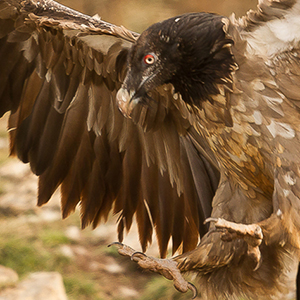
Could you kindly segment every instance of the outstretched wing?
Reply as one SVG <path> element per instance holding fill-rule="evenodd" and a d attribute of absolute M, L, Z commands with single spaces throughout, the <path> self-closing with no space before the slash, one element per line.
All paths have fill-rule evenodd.
<path fill-rule="evenodd" d="M 62 215 L 66 217 L 80 204 L 83 228 L 91 223 L 95 228 L 102 219 L 106 220 L 110 211 L 119 214 L 118 232 L 121 241 L 124 229 L 129 230 L 135 214 L 141 243 L 144 251 L 151 241 L 154 226 L 158 239 L 161 255 L 165 256 L 168 243 L 172 236 L 173 251 L 182 246 L 183 252 L 196 247 L 200 233 L 207 231 L 202 222 L 210 213 L 210 203 L 219 180 L 218 170 L 213 166 L 215 162 L 207 146 L 192 128 L 180 100 L 175 106 L 171 86 L 166 86 L 154 92 L 152 96 L 155 100 L 149 109 L 139 105 L 133 112 L 132 119 L 125 119 L 116 106 L 115 97 L 126 72 L 127 53 L 138 35 L 125 29 L 79 13 L 50 0 L 33 1 L 0 0 L 0 107 L 1 115 L 10 110 L 9 126 L 12 154 L 16 154 L 25 164 L 29 162 L 33 172 L 39 176 L 38 205 L 46 203 L 57 188 L 61 187 Z"/>

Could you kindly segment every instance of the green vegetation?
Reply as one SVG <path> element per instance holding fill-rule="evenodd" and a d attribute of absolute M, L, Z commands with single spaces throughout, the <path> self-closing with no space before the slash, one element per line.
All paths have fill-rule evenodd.
<path fill-rule="evenodd" d="M 43 271 L 57 271 L 61 273 L 69 300 L 120 300 L 118 289 L 126 288 L 133 289 L 139 293 L 137 297 L 127 296 L 121 299 L 128 299 L 154 300 L 165 299 L 182 300 L 191 298 L 191 293 L 181 294 L 174 289 L 172 282 L 149 272 L 144 272 L 127 258 L 120 256 L 115 247 L 107 247 L 108 242 L 99 243 L 99 239 L 88 229 L 81 232 L 82 237 L 76 242 L 65 235 L 68 226 L 78 225 L 79 214 L 74 214 L 65 221 L 43 222 L 30 222 L 19 219 L 12 216 L 8 217 L 0 216 L 0 264 L 14 269 L 22 279 L 32 272 Z M 119 265 L 125 272 L 111 273 L 104 268 L 112 261 Z M 73 254 L 68 256 L 61 248 L 68 248 Z M 96 265 L 95 270 L 90 264 Z M 98 268 L 97 265 L 104 266 Z"/>
<path fill-rule="evenodd" d="M 97 300 L 103 299 L 98 297 L 99 289 L 97 281 L 94 280 L 94 274 L 80 268 L 74 259 L 63 254 L 61 250 L 61 245 L 67 245 L 71 247 L 75 244 L 69 238 L 65 236 L 64 231 L 68 225 L 72 224 L 72 218 L 65 222 L 61 221 L 57 222 L 33 224 L 27 223 L 21 226 L 12 223 L 13 221 L 9 218 L 0 219 L 1 232 L 0 247 L 0 264 L 14 269 L 19 275 L 22 280 L 28 273 L 40 271 L 58 271 L 63 275 L 65 287 L 70 300 L 86 300 L 90 299 Z"/>
<path fill-rule="evenodd" d="M 67 275 L 64 279 L 64 283 L 69 299 L 78 299 L 87 300 L 91 299 L 96 300 L 100 300 L 104 299 L 97 296 L 97 291 L 94 282 L 86 278 L 81 274 L 75 274 L 68 276 Z"/>
<path fill-rule="evenodd" d="M 70 239 L 68 237 L 67 238 L 63 232 L 51 229 L 46 229 L 39 234 L 39 238 L 44 245 L 44 246 L 52 248 L 54 248 L 61 244 L 66 244 L 71 243 Z"/>
<path fill-rule="evenodd" d="M 153 295 L 151 299 L 160 300 L 180 300 L 191 299 L 192 297 L 192 292 L 190 291 L 184 294 L 177 291 L 173 286 L 172 282 L 162 277 L 156 276 L 155 276 L 148 282 L 143 293 L 141 300 L 147 300 L 149 299 L 149 295 Z"/>
<path fill-rule="evenodd" d="M 44 251 L 42 252 L 39 251 L 25 240 L 23 240 L 20 238 L 12 236 L 12 237 L 6 240 L 1 240 L 0 247 L 0 264 L 4 265 L 13 269 L 21 276 L 29 272 L 35 271 L 39 271 L 47 269 L 47 262 L 50 257 L 51 256 Z"/>

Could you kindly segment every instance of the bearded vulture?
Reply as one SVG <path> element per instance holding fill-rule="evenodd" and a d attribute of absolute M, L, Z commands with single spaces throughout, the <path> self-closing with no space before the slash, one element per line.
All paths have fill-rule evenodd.
<path fill-rule="evenodd" d="M 140 35 L 126 29 L 80 13 L 51 0 L 0 0 L 0 114 L 10 111 L 8 128 L 10 136 L 10 153 L 29 165 L 38 178 L 38 206 L 47 203 L 56 189 L 60 186 L 62 214 L 64 219 L 79 206 L 81 211 L 83 228 L 90 224 L 95 227 L 112 212 L 118 215 L 119 253 L 129 256 L 143 268 L 157 272 L 174 281 L 175 288 L 183 292 L 196 289 L 192 284 L 185 281 L 181 274 L 190 271 L 198 273 L 197 287 L 207 299 L 278 299 L 278 295 L 287 293 L 286 278 L 289 270 L 300 254 L 300 0 L 259 0 L 258 8 L 239 19 L 207 13 L 191 13 L 174 17 L 151 26 Z M 122 244 L 124 232 L 130 230 L 134 217 L 137 221 L 140 242 L 143 250 L 150 244 L 155 230 L 161 256 L 165 258 L 169 241 L 176 256 L 169 259 L 150 258 Z"/>

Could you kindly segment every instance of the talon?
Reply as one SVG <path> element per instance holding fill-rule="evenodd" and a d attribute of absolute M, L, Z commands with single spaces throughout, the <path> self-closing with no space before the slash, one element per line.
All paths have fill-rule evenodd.
<path fill-rule="evenodd" d="M 119 242 L 114 242 L 110 244 L 106 247 L 116 246 L 121 247 L 122 247 L 125 245 Z"/>
<path fill-rule="evenodd" d="M 131 260 L 136 262 L 144 258 L 147 258 L 147 255 L 141 252 L 134 252 L 131 256 Z"/>
<path fill-rule="evenodd" d="M 110 244 L 109 243 L 108 247 L 113 246 L 117 246 L 118 250 L 118 253 L 124 256 L 127 256 L 131 257 L 136 251 L 130 247 L 119 242 L 115 242 Z"/>
<path fill-rule="evenodd" d="M 193 293 L 193 295 L 192 299 L 195 299 L 196 298 L 198 293 L 197 289 L 192 283 L 188 282 L 188 287 Z"/>
<path fill-rule="evenodd" d="M 261 264 L 261 258 L 257 263 L 255 269 L 254 267 L 253 271 L 256 271 L 260 268 Z"/>
<path fill-rule="evenodd" d="M 252 246 L 248 244 L 248 249 L 247 253 L 250 257 L 256 264 L 255 268 L 252 270 L 254 271 L 258 270 L 261 265 L 262 261 L 261 257 L 261 253 L 258 246 L 252 247 Z"/>
<path fill-rule="evenodd" d="M 202 223 L 206 224 L 212 222 L 217 223 L 218 222 L 218 218 L 208 217 L 210 218 L 208 218 Z"/>

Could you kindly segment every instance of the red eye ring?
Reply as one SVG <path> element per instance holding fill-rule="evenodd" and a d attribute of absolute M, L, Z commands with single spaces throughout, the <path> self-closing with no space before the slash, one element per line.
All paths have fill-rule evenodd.
<path fill-rule="evenodd" d="M 155 56 L 152 54 L 148 54 L 146 55 L 145 55 L 143 59 L 144 63 L 148 65 L 152 65 L 155 61 Z"/>

